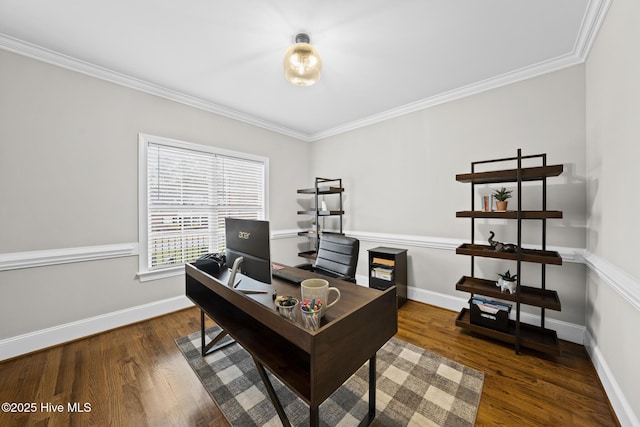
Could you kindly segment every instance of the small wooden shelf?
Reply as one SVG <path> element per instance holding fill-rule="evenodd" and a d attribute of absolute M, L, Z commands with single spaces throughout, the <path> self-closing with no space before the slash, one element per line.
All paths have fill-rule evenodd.
<path fill-rule="evenodd" d="M 504 259 L 518 261 L 518 253 L 506 252 L 499 252 L 493 249 L 493 247 L 488 245 L 466 244 L 461 244 L 456 250 L 456 254 L 460 254 L 490 258 Z M 529 249 L 521 249 L 522 256 L 521 261 L 545 264 L 562 265 L 562 259 L 558 252 Z"/>
<path fill-rule="evenodd" d="M 328 186 L 324 187 L 317 187 L 317 194 L 321 195 L 326 194 L 335 194 L 344 192 L 344 188 L 332 186 Z M 316 188 L 309 188 L 305 189 L 301 189 L 297 190 L 297 194 L 316 194 Z"/>
<path fill-rule="evenodd" d="M 398 309 L 407 301 L 407 286 L 408 282 L 407 267 L 407 249 L 384 247 L 377 247 L 372 249 L 368 250 L 369 272 L 369 287 L 381 290 L 385 290 L 392 286 L 396 286 L 397 296 Z M 377 267 L 383 267 L 391 271 L 391 280 L 387 280 L 379 277 L 375 277 L 372 270 Z"/>
<path fill-rule="evenodd" d="M 461 218 L 485 218 L 492 219 L 490 218 L 505 219 L 517 219 L 517 211 L 456 211 L 456 217 Z M 538 210 L 539 211 L 531 210 L 527 211 L 521 211 L 521 219 L 558 219 L 563 217 L 563 212 L 555 210 L 550 211 L 548 210 L 544 211 Z"/>
<path fill-rule="evenodd" d="M 516 182 L 518 176 L 517 169 L 504 170 L 458 174 L 456 176 L 456 181 L 464 183 L 484 184 L 493 183 Z M 563 171 L 563 164 L 556 165 L 522 168 L 521 173 L 522 181 L 529 181 L 538 180 L 549 177 L 559 176 Z"/>
<path fill-rule="evenodd" d="M 559 343 L 556 331 L 520 322 L 520 344 L 525 347 L 545 353 L 550 354 L 559 354 Z M 457 326 L 485 336 L 511 344 L 516 344 L 516 322 L 512 320 L 509 321 L 509 327 L 508 332 L 503 332 L 474 324 L 470 322 L 470 312 L 467 308 L 463 308 L 456 319 Z"/>
<path fill-rule="evenodd" d="M 456 283 L 456 289 L 474 294 L 478 294 L 509 301 L 516 301 L 516 294 L 511 294 L 507 292 L 501 292 L 495 281 L 464 276 Z M 524 286 L 520 285 L 520 300 L 523 304 L 561 311 L 561 304 L 557 292 L 552 290 L 544 290 L 536 287 Z"/>

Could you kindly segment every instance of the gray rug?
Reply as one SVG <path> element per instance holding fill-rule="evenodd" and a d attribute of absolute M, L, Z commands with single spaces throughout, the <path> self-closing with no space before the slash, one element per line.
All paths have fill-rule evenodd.
<path fill-rule="evenodd" d="M 377 354 L 377 388 L 376 417 L 372 425 L 389 427 L 398 426 L 474 426 L 485 374 L 393 337 Z M 249 354 L 236 343 L 202 358 L 200 354 L 200 332 L 175 340 L 178 346 L 206 389 L 233 426 L 243 427 L 254 426 L 282 426 Z M 366 363 L 329 398 L 320 407 L 321 427 L 356 426 L 368 413 L 368 363 Z M 270 379 L 293 426 L 309 426 L 308 406 L 269 372 Z M 209 338 L 214 337 L 220 329 L 216 327 L 206 330 Z"/>

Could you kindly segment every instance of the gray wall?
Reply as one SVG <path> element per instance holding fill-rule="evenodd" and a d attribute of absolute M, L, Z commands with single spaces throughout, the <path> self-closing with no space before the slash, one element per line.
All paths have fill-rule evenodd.
<path fill-rule="evenodd" d="M 342 176 L 347 190 L 345 229 L 363 239 L 358 274 L 367 275 L 366 250 L 379 244 L 368 240 L 367 235 L 375 239 L 386 232 L 398 240 L 416 240 L 419 244 L 409 246 L 409 285 L 427 291 L 426 295 L 461 298 L 467 295 L 455 290 L 455 283 L 463 274 L 469 274 L 469 258 L 454 253 L 450 244 L 446 250 L 429 248 L 429 242 L 469 241 L 470 237 L 470 220 L 455 217 L 455 211 L 470 209 L 471 185 L 456 182 L 456 174 L 470 172 L 471 161 L 515 156 L 519 147 L 525 155 L 547 153 L 549 164 L 563 164 L 566 170 L 561 177 L 549 179 L 548 208 L 564 211 L 564 219 L 548 221 L 548 245 L 582 249 L 585 244 L 585 125 L 584 66 L 576 66 L 564 70 L 402 116 L 313 143 L 312 156 L 314 173 L 324 176 Z M 548 287 L 558 290 L 563 307 L 561 312 L 547 311 L 549 317 L 584 326 L 585 270 L 583 264 L 565 263 L 565 266 L 548 266 Z M 486 243 L 489 231 L 494 230 L 501 241 L 513 242 L 517 240 L 514 221 L 498 220 L 477 221 L 478 242 Z M 496 279 L 496 274 L 516 265 L 481 259 L 477 275 Z M 523 205 L 540 209 L 540 185 L 534 184 L 523 187 Z M 523 241 L 531 245 L 540 244 L 540 224 L 527 223 Z M 528 284 L 540 283 L 539 267 L 526 266 L 523 277 Z M 540 310 L 529 308 L 535 314 Z"/>
<path fill-rule="evenodd" d="M 586 73 L 587 116 L 588 234 L 587 247 L 597 264 L 609 266 L 605 275 L 596 270 L 588 275 L 587 314 L 588 345 L 596 366 L 600 363 L 608 367 L 612 378 L 604 385 L 627 397 L 629 417 L 622 420 L 624 425 L 640 425 L 640 369 L 638 363 L 640 348 L 638 328 L 640 324 L 640 266 L 636 244 L 640 239 L 640 229 L 637 214 L 640 209 L 640 200 L 637 196 L 638 162 L 640 155 L 640 31 L 637 20 L 640 15 L 640 3 L 630 0 L 616 0 L 612 5 L 587 62 Z M 622 401 L 617 408 L 625 406 Z"/>
<path fill-rule="evenodd" d="M 297 219 L 296 188 L 309 185 L 308 169 L 309 145 L 292 138 L 68 70 L 0 50 L 0 236 L 0 254 L 136 243 L 138 239 L 138 132 L 261 155 L 270 158 L 270 218 L 273 230 L 293 228 Z M 184 278 L 177 277 L 141 283 L 136 278 L 138 263 L 137 255 L 110 259 L 4 271 L 0 271 L 0 340 L 184 294 Z M 295 239 L 274 242 L 274 257 L 285 262 L 297 261 Z"/>

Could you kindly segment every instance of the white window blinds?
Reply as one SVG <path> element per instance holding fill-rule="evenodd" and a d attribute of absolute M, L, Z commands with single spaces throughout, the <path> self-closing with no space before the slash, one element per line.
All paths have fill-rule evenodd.
<path fill-rule="evenodd" d="M 199 151 L 192 143 L 186 148 L 170 144 L 147 141 L 147 164 L 147 270 L 157 270 L 190 262 L 205 253 L 223 251 L 225 246 L 224 225 L 225 216 L 252 219 L 265 219 L 265 189 L 266 170 L 265 161 L 249 158 L 242 158 L 240 152 L 235 155 L 221 154 L 204 147 Z"/>

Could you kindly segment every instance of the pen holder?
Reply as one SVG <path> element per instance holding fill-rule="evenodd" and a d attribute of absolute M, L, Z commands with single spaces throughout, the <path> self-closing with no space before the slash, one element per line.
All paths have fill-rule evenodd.
<path fill-rule="evenodd" d="M 276 301 L 276 305 L 281 316 L 294 321 L 296 320 L 296 315 L 298 303 L 297 299 L 293 297 L 279 297 Z"/>
<path fill-rule="evenodd" d="M 301 306 L 302 322 L 303 326 L 308 329 L 314 331 L 318 329 L 320 325 L 321 318 L 321 314 L 320 310 L 314 311 L 307 311 Z"/>
<path fill-rule="evenodd" d="M 304 280 L 301 283 L 301 301 L 306 302 L 320 302 L 319 306 L 320 310 L 320 317 L 324 316 L 325 312 L 338 302 L 341 296 L 340 290 L 334 287 L 330 287 L 328 281 L 324 279 L 313 278 Z M 335 293 L 335 299 L 329 304 L 329 293 Z"/>

